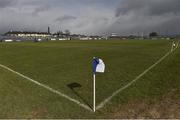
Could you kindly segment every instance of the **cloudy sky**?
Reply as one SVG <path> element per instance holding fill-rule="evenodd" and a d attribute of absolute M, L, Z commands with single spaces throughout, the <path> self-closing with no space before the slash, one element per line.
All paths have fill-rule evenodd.
<path fill-rule="evenodd" d="M 74 33 L 89 34 L 93 35 L 100 34 L 117 33 L 121 35 L 134 34 L 141 34 L 142 32 L 147 33 L 152 31 L 156 31 L 162 34 L 169 33 L 180 34 L 180 0 L 0 0 L 0 34 L 10 30 L 31 31 L 47 31 L 47 27 L 50 26 L 53 33 L 58 30 L 64 30 L 68 29 Z"/>

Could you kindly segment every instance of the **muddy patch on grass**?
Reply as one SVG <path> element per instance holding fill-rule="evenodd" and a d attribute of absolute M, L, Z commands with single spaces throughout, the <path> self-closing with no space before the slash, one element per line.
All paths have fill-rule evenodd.
<path fill-rule="evenodd" d="M 40 118 L 46 116 L 47 112 L 48 112 L 46 108 L 42 107 L 37 107 L 39 108 L 34 108 L 32 112 L 31 113 L 31 118 L 37 118 L 35 119 Z"/>
<path fill-rule="evenodd" d="M 147 118 L 156 119 L 160 118 L 165 119 L 176 119 L 180 118 L 180 99 L 175 99 L 167 97 L 163 97 L 160 101 L 148 101 L 150 102 L 144 101 L 138 101 L 128 102 L 128 103 L 124 105 L 120 105 L 109 114 L 110 118 L 129 118 L 127 119 L 134 118 L 140 118 L 142 119 Z"/>

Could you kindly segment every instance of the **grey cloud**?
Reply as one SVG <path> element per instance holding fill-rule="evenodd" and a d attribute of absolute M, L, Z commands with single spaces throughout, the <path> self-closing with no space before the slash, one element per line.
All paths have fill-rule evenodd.
<path fill-rule="evenodd" d="M 160 32 L 164 34 L 165 34 L 166 31 L 169 31 L 169 33 L 180 33 L 180 28 L 178 25 L 180 22 L 179 17 L 180 19 L 180 1 L 178 0 L 121 0 L 119 4 L 119 5 L 115 11 L 115 15 L 114 20 L 107 30 L 109 33 L 114 32 L 116 32 L 122 34 L 129 34 L 136 33 L 136 34 L 144 32 L 148 33 L 154 31 Z"/>
<path fill-rule="evenodd" d="M 115 16 L 118 17 L 121 15 L 127 14 L 128 13 L 133 10 L 137 10 L 142 8 L 141 7 L 143 6 L 143 3 L 141 3 L 145 1 L 144 0 L 132 0 L 134 1 L 130 0 L 122 0 L 119 5 L 117 9 L 116 8 Z M 143 1 L 141 2 L 139 1 Z"/>
<path fill-rule="evenodd" d="M 127 20 L 122 17 L 121 17 L 118 19 L 107 28 L 108 29 L 104 31 L 110 33 L 114 32 L 117 33 L 121 35 L 137 34 L 142 33 L 144 32 L 146 35 L 151 32 L 155 31 L 160 33 L 162 34 L 166 34 L 167 30 L 170 34 L 179 34 L 180 32 L 180 27 L 178 26 L 180 23 L 180 17 L 178 16 L 169 15 L 172 17 L 168 18 L 166 16 L 150 17 L 146 17 L 142 16 L 138 18 L 139 17 L 131 17 L 129 18 L 131 19 Z"/>
<path fill-rule="evenodd" d="M 0 11 L 0 32 L 5 32 L 10 29 L 15 29 L 22 30 L 20 29 L 32 30 L 36 30 L 38 31 L 47 29 L 47 26 L 51 26 L 52 31 L 55 32 L 60 29 L 68 29 L 74 33 L 93 34 L 115 33 L 124 34 L 139 33 L 143 32 L 160 31 L 168 31 L 172 33 L 180 33 L 180 27 L 178 26 L 180 23 L 180 4 L 179 0 L 110 0 L 73 0 L 0 0 L 0 8 L 2 8 Z M 4 10 L 3 8 L 8 8 Z"/>
<path fill-rule="evenodd" d="M 163 22 L 157 26 L 151 28 L 153 32 L 154 31 L 156 30 L 156 31 L 161 33 L 162 34 L 168 34 L 166 33 L 171 34 L 179 34 L 180 30 L 179 23 L 180 25 L 180 14 L 176 16 L 173 16 L 167 20 Z"/>
<path fill-rule="evenodd" d="M 104 17 L 97 17 L 93 19 L 94 24 L 101 23 L 106 23 L 110 20 L 108 18 Z"/>
<path fill-rule="evenodd" d="M 180 11 L 180 6 L 179 8 L 180 4 L 180 1 L 178 0 L 156 0 L 158 1 L 154 2 L 154 5 L 152 2 L 152 6 L 154 7 L 150 7 L 149 10 L 149 14 L 152 15 L 159 15 L 172 13 L 174 14 L 178 14 Z"/>
<path fill-rule="evenodd" d="M 48 11 L 51 7 L 48 5 L 40 5 L 42 6 L 37 6 L 33 12 L 32 14 L 35 15 L 37 15 L 42 12 Z"/>
<path fill-rule="evenodd" d="M 178 0 L 121 0 L 120 4 L 118 8 L 116 10 L 115 16 L 118 17 L 121 15 L 123 15 L 127 14 L 131 12 L 137 12 L 135 13 L 139 12 L 143 13 L 147 15 L 160 15 L 169 13 L 173 13 L 176 14 L 180 12 L 180 1 Z"/>
<path fill-rule="evenodd" d="M 61 16 L 55 19 L 55 22 L 69 22 L 69 21 L 77 19 L 77 17 L 69 15 L 64 15 L 62 16 Z"/>
<path fill-rule="evenodd" d="M 17 1 L 18 0 L 0 0 L 0 8 L 6 8 L 6 7 L 14 5 Z"/>

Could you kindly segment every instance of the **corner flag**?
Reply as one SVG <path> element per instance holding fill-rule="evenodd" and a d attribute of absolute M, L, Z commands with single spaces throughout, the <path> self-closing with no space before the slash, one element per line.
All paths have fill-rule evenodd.
<path fill-rule="evenodd" d="M 96 74 L 97 72 L 102 73 L 106 72 L 105 71 L 105 65 L 102 59 L 101 59 L 94 57 L 93 60 L 93 110 L 95 113 L 96 109 L 96 83 L 95 85 L 96 81 L 95 83 L 96 78 Z"/>
<path fill-rule="evenodd" d="M 100 73 L 104 73 L 105 71 L 105 65 L 102 59 L 96 58 L 94 58 L 93 61 L 93 72 L 94 74 L 98 72 Z"/>

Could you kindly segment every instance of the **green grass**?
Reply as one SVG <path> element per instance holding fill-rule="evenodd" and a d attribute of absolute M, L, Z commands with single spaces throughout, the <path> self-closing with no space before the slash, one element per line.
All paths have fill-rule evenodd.
<path fill-rule="evenodd" d="M 125 85 L 167 53 L 171 47 L 171 42 L 163 40 L 150 41 L 136 40 L 133 41 L 129 40 L 124 41 L 116 40 L 110 41 L 73 41 L 51 42 L 33 43 L 29 42 L 15 43 L 0 43 L 0 63 L 9 67 L 37 81 L 47 85 L 71 97 L 80 101 L 85 104 L 87 103 L 92 106 L 92 58 L 95 56 L 101 57 L 104 61 L 106 65 L 106 72 L 103 74 L 97 74 L 97 81 L 96 79 L 97 87 L 97 105 L 114 92 Z M 28 81 L 4 69 L 0 68 L 0 118 L 107 118 L 110 112 L 120 104 L 125 104 L 129 101 L 141 99 L 148 100 L 156 99 L 158 100 L 172 89 L 177 89 L 174 94 L 178 96 L 180 88 L 180 78 L 178 69 L 180 65 L 180 54 L 179 56 L 180 49 L 177 49 L 174 53 L 169 56 L 166 60 L 152 70 L 129 88 L 111 100 L 106 106 L 95 113 L 90 112 L 75 104 Z M 83 87 L 76 89 L 76 91 L 84 100 L 80 98 L 69 89 L 67 85 L 74 82 L 78 82 Z"/>

